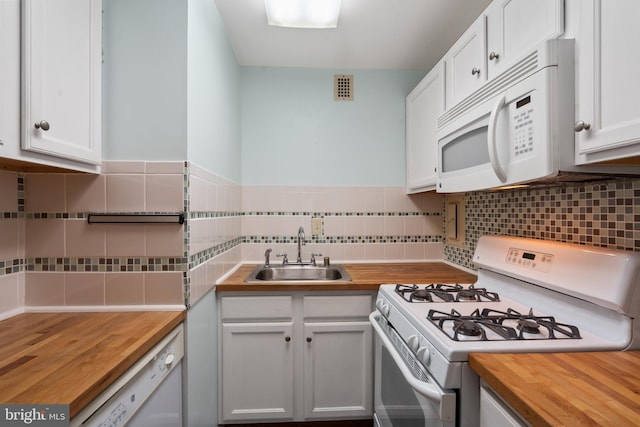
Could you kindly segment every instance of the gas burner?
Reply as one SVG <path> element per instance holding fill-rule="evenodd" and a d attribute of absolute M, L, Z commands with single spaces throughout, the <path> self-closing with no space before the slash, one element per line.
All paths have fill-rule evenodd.
<path fill-rule="evenodd" d="M 535 320 L 527 319 L 519 319 L 517 323 L 518 324 L 517 329 L 525 333 L 535 334 L 539 334 L 540 332 L 540 326 Z"/>
<path fill-rule="evenodd" d="M 414 290 L 410 295 L 410 299 L 419 301 L 421 301 L 419 300 L 432 302 L 433 300 L 430 292 L 426 290 Z"/>
<path fill-rule="evenodd" d="M 462 290 L 457 293 L 457 298 L 455 298 L 459 301 L 476 301 L 477 299 L 477 293 L 473 290 Z"/>
<path fill-rule="evenodd" d="M 534 316 L 532 308 L 528 315 L 523 315 L 515 310 L 509 308 L 506 312 L 486 308 L 481 311 L 477 308 L 469 315 L 463 315 L 454 309 L 449 313 L 431 309 L 428 313 L 427 318 L 449 337 L 456 341 L 474 339 L 478 341 L 549 339 L 569 338 L 574 339 L 581 338 L 578 328 L 572 325 L 557 323 L 554 318 L 549 316 Z"/>
<path fill-rule="evenodd" d="M 478 309 L 474 310 L 470 315 L 464 316 L 453 308 L 449 313 L 431 309 L 426 317 L 433 322 L 442 331 L 455 341 L 472 340 L 481 341 L 504 340 L 514 340 L 519 339 L 516 331 L 512 328 L 495 323 L 490 319 L 485 318 Z"/>
<path fill-rule="evenodd" d="M 531 307 L 528 314 L 524 315 L 513 309 L 508 308 L 506 312 L 490 309 L 484 309 L 481 315 L 494 319 L 495 322 L 500 324 L 513 325 L 519 332 L 519 339 L 537 339 L 541 338 L 552 339 L 568 338 L 577 339 L 581 338 L 580 333 L 577 327 L 572 325 L 557 322 L 553 316 L 535 316 Z M 529 333 L 529 337 L 524 335 Z"/>
<path fill-rule="evenodd" d="M 483 288 L 476 288 L 472 283 L 467 289 L 463 289 L 457 292 L 456 297 L 456 301 L 462 302 L 465 301 L 476 301 L 480 302 L 485 301 L 495 302 L 500 301 L 498 294 L 494 292 L 490 292 Z"/>
<path fill-rule="evenodd" d="M 474 321 L 470 320 L 461 320 L 455 319 L 453 329 L 459 334 L 467 336 L 478 336 L 482 335 L 482 330 Z"/>
<path fill-rule="evenodd" d="M 492 301 L 490 302 L 500 301 L 498 293 L 490 292 L 483 288 L 475 288 L 473 284 L 469 285 L 466 289 L 463 285 L 457 284 L 436 284 L 424 285 L 421 289 L 417 284 L 409 285 L 397 284 L 395 290 L 405 301 L 410 302 L 466 302 L 475 301 L 479 302 L 486 301 Z"/>

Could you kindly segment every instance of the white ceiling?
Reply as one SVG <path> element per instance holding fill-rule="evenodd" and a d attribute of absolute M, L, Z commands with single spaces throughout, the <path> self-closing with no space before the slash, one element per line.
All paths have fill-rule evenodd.
<path fill-rule="evenodd" d="M 491 1 L 489 0 L 342 0 L 341 12 L 337 28 L 320 30 L 280 28 L 267 25 L 263 0 L 215 0 L 229 39 L 240 64 L 246 66 L 376 69 L 425 70 L 431 68 Z"/>

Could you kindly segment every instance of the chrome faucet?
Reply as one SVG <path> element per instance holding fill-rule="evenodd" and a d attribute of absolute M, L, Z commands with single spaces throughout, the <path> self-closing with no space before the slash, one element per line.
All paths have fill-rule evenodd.
<path fill-rule="evenodd" d="M 297 258 L 296 262 L 300 264 L 301 262 L 302 264 L 301 251 L 301 246 L 305 244 L 305 235 L 304 230 L 302 226 L 300 226 L 298 230 L 297 241 Z"/>
<path fill-rule="evenodd" d="M 269 266 L 270 268 L 270 255 L 273 249 L 269 248 L 265 251 L 265 262 L 264 266 L 268 268 Z"/>

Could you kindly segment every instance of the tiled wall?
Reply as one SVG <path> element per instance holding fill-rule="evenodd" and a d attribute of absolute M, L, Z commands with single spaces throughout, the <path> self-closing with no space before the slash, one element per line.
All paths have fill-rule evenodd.
<path fill-rule="evenodd" d="M 26 281 L 25 290 L 25 306 L 175 305 L 184 303 L 183 288 L 186 265 L 186 247 L 183 228 L 180 224 L 89 224 L 86 219 L 91 212 L 133 213 L 152 212 L 182 212 L 184 208 L 184 162 L 105 162 L 102 175 L 68 174 L 24 174 L 25 258 Z"/>
<path fill-rule="evenodd" d="M 466 247 L 445 246 L 443 224 L 443 196 L 432 192 L 407 196 L 402 187 L 333 187 L 239 186 L 188 162 L 108 162 L 102 175 L 66 174 L 22 174 L 0 170 L 0 318 L 26 307 L 167 305 L 192 304 L 213 287 L 214 282 L 241 262 L 262 262 L 266 248 L 272 248 L 274 253 L 285 252 L 295 260 L 297 227 L 305 228 L 307 244 L 301 249 L 304 261 L 313 253 L 321 253 L 337 261 L 360 261 L 445 259 L 463 267 L 474 268 L 471 259 L 480 235 L 501 234 L 609 247 L 633 251 L 640 251 L 640 180 L 630 179 L 523 190 L 466 193 Z M 186 212 L 186 224 L 87 224 L 89 212 Z M 321 218 L 323 225 L 321 235 L 312 235 L 311 218 Z"/>
<path fill-rule="evenodd" d="M 189 299 L 191 306 L 215 285 L 216 280 L 234 268 L 241 260 L 241 187 L 202 168 L 191 163 L 188 172 L 188 182 L 189 220 L 187 220 L 189 249 Z"/>
<path fill-rule="evenodd" d="M 472 259 L 478 240 L 483 234 L 497 234 L 565 242 L 633 251 L 640 251 L 640 179 L 617 179 L 619 180 L 573 184 L 555 187 L 518 190 L 466 193 L 466 228 L 465 232 L 466 244 L 464 248 L 445 246 L 445 259 L 464 267 L 473 268 Z"/>
<path fill-rule="evenodd" d="M 10 314 L 19 310 L 24 299 L 24 216 L 22 211 L 24 207 L 22 176 L 14 172 L 0 171 L 0 319 L 6 313 Z"/>
<path fill-rule="evenodd" d="M 274 263 L 276 253 L 287 253 L 290 261 L 295 260 L 297 253 L 296 237 L 299 226 L 303 226 L 307 243 L 302 249 L 303 260 L 308 261 L 312 253 L 319 253 L 339 261 L 362 261 L 443 259 L 442 196 L 433 192 L 407 196 L 403 187 L 305 187 L 283 186 L 244 186 L 243 191 L 242 206 L 243 260 L 262 262 L 266 248 L 272 248 Z M 311 218 L 321 218 L 323 223 L 322 234 L 312 235 Z"/>
<path fill-rule="evenodd" d="M 8 316 L 25 306 L 40 309 L 67 307 L 177 305 L 192 304 L 212 287 L 216 280 L 241 261 L 241 207 L 240 186 L 220 178 L 189 162 L 105 162 L 102 175 L 0 172 L 0 316 Z M 185 212 L 186 224 L 88 224 L 88 214 L 97 212 L 122 213 L 168 213 Z"/>

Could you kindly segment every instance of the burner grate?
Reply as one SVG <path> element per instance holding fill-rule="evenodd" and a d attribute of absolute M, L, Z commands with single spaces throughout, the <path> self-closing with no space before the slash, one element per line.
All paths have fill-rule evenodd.
<path fill-rule="evenodd" d="M 495 302 L 500 301 L 498 293 L 488 291 L 484 288 L 477 288 L 472 284 L 465 287 L 460 284 L 442 284 L 416 285 L 396 284 L 395 288 L 395 292 L 401 296 L 404 300 L 411 303 L 420 302 Z"/>
<path fill-rule="evenodd" d="M 474 340 L 479 341 L 514 340 L 559 339 L 581 339 L 580 333 L 577 327 L 572 325 L 556 322 L 553 316 L 535 316 L 532 308 L 526 316 L 508 307 L 507 312 L 486 308 L 481 310 L 476 308 L 470 315 L 463 315 L 454 309 L 448 313 L 432 309 L 428 313 L 427 318 L 441 331 L 453 340 L 458 341 Z"/>

